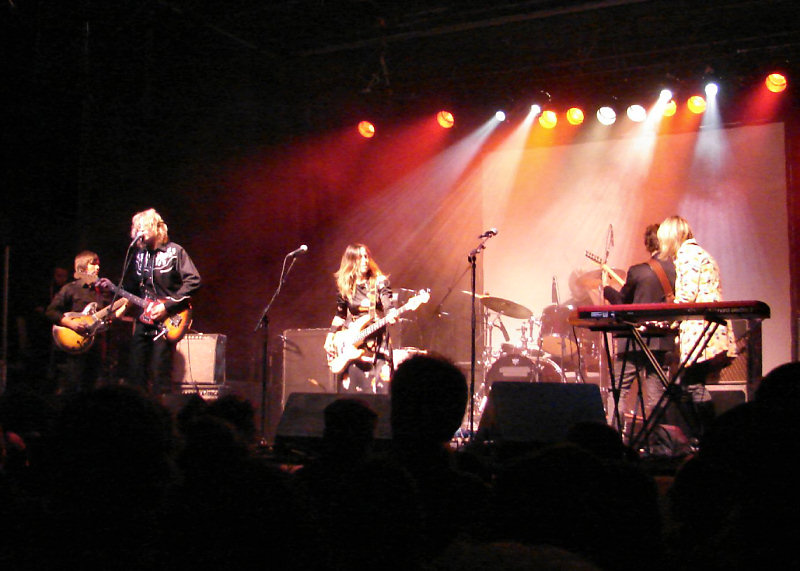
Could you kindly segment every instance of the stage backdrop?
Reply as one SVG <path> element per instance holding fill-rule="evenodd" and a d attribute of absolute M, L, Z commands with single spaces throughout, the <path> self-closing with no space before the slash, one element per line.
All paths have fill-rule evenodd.
<path fill-rule="evenodd" d="M 657 136 L 651 135 L 550 147 L 498 150 L 487 155 L 482 162 L 483 225 L 500 229 L 482 257 L 485 292 L 525 305 L 538 317 L 553 300 L 554 279 L 561 304 L 597 303 L 599 290 L 582 288 L 580 276 L 599 267 L 585 256 L 586 249 L 608 259 L 609 266 L 623 270 L 647 258 L 642 239 L 645 227 L 675 213 L 688 219 L 699 243 L 713 255 L 720 267 L 725 300 L 763 300 L 771 307 L 772 317 L 764 322 L 763 365 L 765 372 L 791 358 L 789 259 L 786 196 L 786 174 L 783 123 Z M 511 337 L 518 336 L 523 320 L 503 318 Z"/>

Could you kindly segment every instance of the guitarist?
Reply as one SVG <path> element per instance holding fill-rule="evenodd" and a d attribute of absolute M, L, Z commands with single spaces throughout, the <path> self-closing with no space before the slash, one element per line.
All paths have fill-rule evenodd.
<path fill-rule="evenodd" d="M 652 224 L 646 227 L 644 235 L 644 245 L 649 255 L 647 261 L 631 266 L 628 271 L 625 283 L 619 292 L 610 286 L 605 286 L 603 293 L 606 300 L 613 304 L 628 304 L 673 302 L 676 273 L 675 267 L 672 261 L 659 259 L 660 244 L 658 237 L 659 224 Z M 664 390 L 662 383 L 643 351 L 639 350 L 634 339 L 620 336 L 617 340 L 617 357 L 621 363 L 622 374 L 617 405 L 628 406 L 628 397 L 634 379 L 638 377 L 644 403 L 644 413 L 648 416 L 658 402 Z M 659 363 L 666 369 L 675 349 L 675 335 L 645 337 L 646 342 Z"/>
<path fill-rule="evenodd" d="M 192 296 L 201 285 L 201 277 L 187 251 L 177 243 L 170 241 L 167 225 L 158 212 L 153 208 L 136 213 L 132 218 L 131 238 L 135 240 L 136 252 L 123 277 L 123 289 L 140 297 L 154 300 L 150 307 L 140 310 L 143 314 L 136 322 L 130 348 L 128 382 L 156 396 L 171 392 L 171 376 L 175 345 L 165 338 L 163 320 L 169 316 L 188 308 Z M 102 281 L 107 287 L 114 286 L 104 277 Z"/>
<path fill-rule="evenodd" d="M 95 304 L 95 309 L 99 310 L 108 305 L 109 296 L 103 294 L 95 284 L 82 280 L 68 282 L 57 291 L 45 311 L 45 315 L 51 323 L 72 330 L 82 336 L 92 334 L 89 323 L 75 315 L 84 312 L 91 304 Z M 63 353 L 64 376 L 58 391 L 64 394 L 90 390 L 95 387 L 102 371 L 102 359 L 104 351 L 104 339 L 100 338 L 101 343 L 94 343 L 86 352 L 78 354 Z M 74 260 L 75 273 L 80 273 L 97 278 L 100 268 L 99 256 L 94 252 L 86 250 L 79 253 Z M 113 318 L 121 316 L 125 310 L 125 304 L 108 317 Z"/>
<path fill-rule="evenodd" d="M 329 356 L 335 356 L 337 349 L 333 339 L 336 333 L 355 323 L 358 319 L 371 321 L 384 317 L 390 317 L 389 323 L 393 322 L 390 312 L 393 308 L 393 298 L 388 276 L 382 273 L 367 247 L 359 242 L 347 246 L 341 260 L 339 269 L 334 275 L 338 291 L 336 311 L 331 323 L 331 327 L 325 341 L 325 349 Z M 362 355 L 350 363 L 340 375 L 337 384 L 344 392 L 357 393 L 387 393 L 392 367 L 392 353 L 388 330 L 383 327 L 366 340 L 361 348 L 367 348 Z"/>

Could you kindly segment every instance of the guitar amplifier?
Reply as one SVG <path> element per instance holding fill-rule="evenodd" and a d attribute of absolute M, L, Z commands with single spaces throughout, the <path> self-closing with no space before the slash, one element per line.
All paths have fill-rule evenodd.
<path fill-rule="evenodd" d="M 328 328 L 318 328 L 314 329 L 289 329 L 284 331 L 282 336 L 283 344 L 283 359 L 281 409 L 286 405 L 287 401 L 292 393 L 322 393 L 335 394 L 337 390 L 334 376 L 328 368 L 326 353 L 324 347 L 325 338 L 329 330 Z"/>
<path fill-rule="evenodd" d="M 172 382 L 176 385 L 187 385 L 193 389 L 189 392 L 195 392 L 194 387 L 198 385 L 222 385 L 226 379 L 225 349 L 227 336 L 219 334 L 200 334 L 188 334 L 177 344 L 172 371 Z"/>

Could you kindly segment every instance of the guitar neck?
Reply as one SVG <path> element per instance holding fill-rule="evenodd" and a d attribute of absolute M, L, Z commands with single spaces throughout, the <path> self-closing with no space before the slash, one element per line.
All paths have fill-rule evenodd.
<path fill-rule="evenodd" d="M 620 286 L 624 286 L 625 284 L 625 280 L 620 277 L 616 272 L 605 264 L 603 264 L 602 267 L 616 282 L 620 284 Z"/>
<path fill-rule="evenodd" d="M 119 309 L 123 302 L 122 300 L 118 300 L 113 304 L 107 306 L 91 315 L 98 321 L 105 319 L 107 315 L 116 311 Z"/>
<path fill-rule="evenodd" d="M 367 327 L 361 330 L 357 336 L 355 341 L 358 343 L 362 341 L 372 334 L 377 331 L 388 323 L 388 317 L 384 317 L 377 320 Z M 409 305 L 405 304 L 397 310 L 396 315 L 400 315 L 410 310 Z"/>
<path fill-rule="evenodd" d="M 116 294 L 132 302 L 141 308 L 145 308 L 149 305 L 148 301 L 125 290 L 119 287 L 112 285 L 111 290 Z"/>

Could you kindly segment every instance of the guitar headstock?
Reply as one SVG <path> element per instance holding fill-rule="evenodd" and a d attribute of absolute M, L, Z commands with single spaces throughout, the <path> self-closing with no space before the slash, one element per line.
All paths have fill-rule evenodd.
<path fill-rule="evenodd" d="M 406 305 L 408 308 L 412 310 L 417 308 L 421 305 L 428 302 L 430 298 L 430 289 L 424 289 L 419 291 L 416 295 L 409 300 Z"/>
<path fill-rule="evenodd" d="M 604 263 L 603 259 L 599 256 L 587 250 L 585 252 L 586 257 L 591 260 L 595 262 L 595 263 L 602 264 Z"/>

